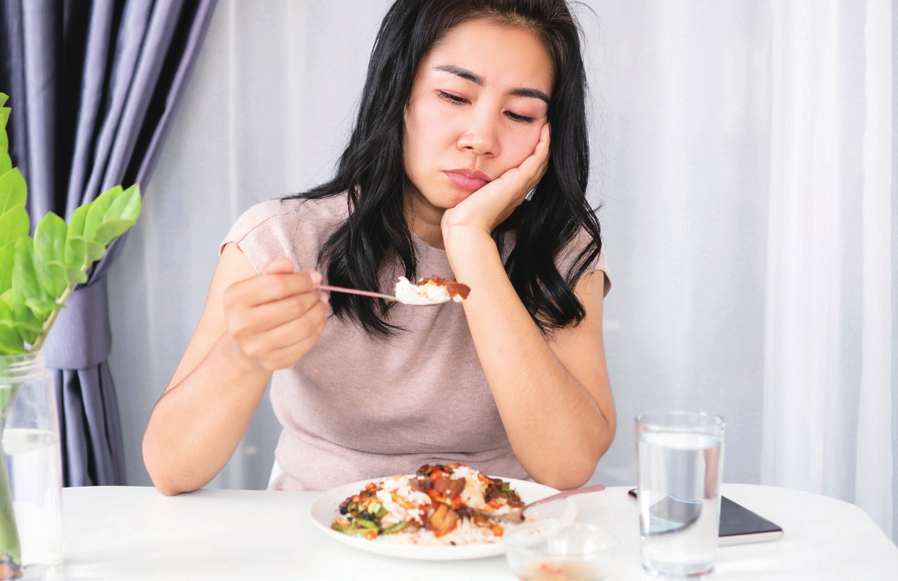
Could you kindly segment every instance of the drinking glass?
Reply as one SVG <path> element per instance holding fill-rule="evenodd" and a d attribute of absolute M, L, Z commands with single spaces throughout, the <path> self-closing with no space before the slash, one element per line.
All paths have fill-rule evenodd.
<path fill-rule="evenodd" d="M 643 569 L 654 575 L 669 578 L 701 577 L 710 574 L 715 566 L 719 532 L 720 488 L 723 464 L 724 421 L 720 417 L 701 412 L 665 412 L 640 415 L 636 419 L 636 431 L 638 466 L 638 495 L 640 538 L 640 558 Z"/>
<path fill-rule="evenodd" d="M 2 436 L 2 448 L 19 542 L 24 579 L 41 579 L 54 577 L 59 570 L 62 560 L 61 494 L 62 486 L 60 437 L 54 380 L 45 365 L 42 353 L 17 356 L 6 356 L 0 364 L 0 388 L 7 403 L 10 396 L 14 398 L 6 413 Z"/>

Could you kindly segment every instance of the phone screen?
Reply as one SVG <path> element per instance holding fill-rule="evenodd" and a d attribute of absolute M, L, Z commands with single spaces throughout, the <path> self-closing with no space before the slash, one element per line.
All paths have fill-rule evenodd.
<path fill-rule="evenodd" d="M 774 540 L 783 537 L 783 531 L 780 526 L 724 496 L 721 496 L 719 535 L 721 545 Z M 685 526 L 697 519 L 702 506 L 696 501 L 683 500 L 673 496 L 669 496 L 649 508 L 652 515 L 669 525 L 669 532 Z M 635 499 L 638 495 L 637 489 L 632 489 L 627 493 Z"/>

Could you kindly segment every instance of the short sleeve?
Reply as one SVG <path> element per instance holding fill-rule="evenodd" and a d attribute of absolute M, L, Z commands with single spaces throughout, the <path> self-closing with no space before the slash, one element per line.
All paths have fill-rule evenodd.
<path fill-rule="evenodd" d="M 220 254 L 228 243 L 235 243 L 247 257 L 257 272 L 261 271 L 267 263 L 276 257 L 286 255 L 296 262 L 292 247 L 293 243 L 288 234 L 295 221 L 288 206 L 276 200 L 261 203 L 253 206 L 243 213 L 235 222 L 219 247 Z"/>
<path fill-rule="evenodd" d="M 604 243 L 598 259 L 595 261 L 595 265 L 592 271 L 602 271 L 604 275 L 604 287 L 603 296 L 607 296 L 611 289 L 612 283 L 607 264 Z"/>
<path fill-rule="evenodd" d="M 585 230 L 581 230 L 568 245 L 558 262 L 559 270 L 563 275 L 569 272 L 582 251 L 587 247 L 591 240 L 590 236 Z M 604 296 L 608 295 L 611 289 L 612 285 L 606 258 L 605 249 L 603 244 L 600 252 L 586 268 L 585 273 L 591 273 L 597 271 L 602 271 L 604 275 Z"/>
<path fill-rule="evenodd" d="M 286 199 L 263 202 L 251 207 L 237 219 L 220 245 L 220 253 L 227 243 L 235 243 L 247 257 L 258 273 L 273 259 L 280 256 L 286 256 L 292 260 L 297 270 L 314 270 L 318 268 L 318 253 L 323 244 L 346 217 L 346 195 L 317 200 Z"/>

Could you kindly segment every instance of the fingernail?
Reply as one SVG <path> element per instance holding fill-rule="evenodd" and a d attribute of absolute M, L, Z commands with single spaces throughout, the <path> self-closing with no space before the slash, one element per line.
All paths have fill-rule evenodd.
<path fill-rule="evenodd" d="M 322 280 L 322 274 L 316 271 L 311 271 L 310 273 L 310 277 L 314 285 L 318 285 Z"/>

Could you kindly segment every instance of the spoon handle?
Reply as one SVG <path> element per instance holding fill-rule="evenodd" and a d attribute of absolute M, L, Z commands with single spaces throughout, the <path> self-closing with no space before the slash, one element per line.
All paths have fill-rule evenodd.
<path fill-rule="evenodd" d="M 584 493 L 597 492 L 605 489 L 604 485 L 599 484 L 586 487 L 567 490 L 530 503 L 528 507 L 537 505 L 564 498 L 570 496 Z"/>
<path fill-rule="evenodd" d="M 359 295 L 385 299 L 393 301 L 397 301 L 396 297 L 371 291 L 360 290 L 334 286 L 321 284 L 318 289 L 325 291 Z"/>

